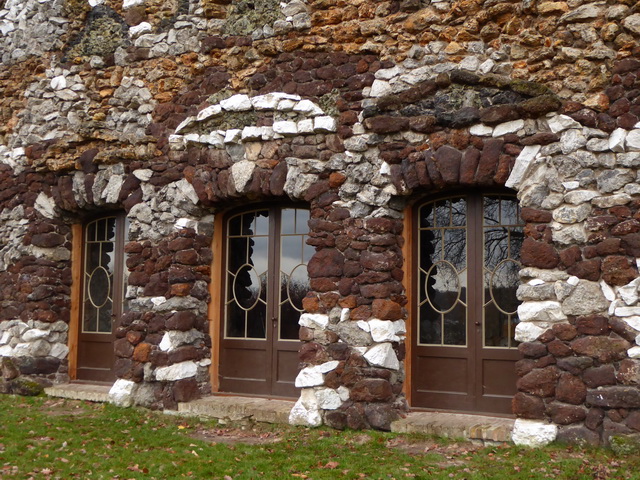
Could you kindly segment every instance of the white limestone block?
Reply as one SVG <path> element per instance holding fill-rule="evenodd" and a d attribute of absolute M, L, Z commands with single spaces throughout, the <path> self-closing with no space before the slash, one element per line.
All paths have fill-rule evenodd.
<path fill-rule="evenodd" d="M 626 146 L 628 151 L 640 151 L 640 129 L 634 129 L 629 131 L 626 137 Z"/>
<path fill-rule="evenodd" d="M 516 445 L 536 448 L 544 446 L 554 441 L 557 437 L 558 427 L 555 425 L 533 420 L 516 419 L 512 433 L 512 440 Z"/>
<path fill-rule="evenodd" d="M 251 98 L 251 102 L 254 109 L 259 110 L 274 110 L 277 108 L 278 104 L 281 99 L 278 95 L 271 93 L 264 95 L 259 95 Z"/>
<path fill-rule="evenodd" d="M 638 286 L 636 280 L 626 285 L 619 287 L 617 291 L 620 297 L 628 307 L 637 303 L 639 298 L 638 293 Z"/>
<path fill-rule="evenodd" d="M 298 133 L 303 134 L 309 134 L 314 133 L 314 124 L 313 119 L 304 119 L 297 122 L 297 127 Z"/>
<path fill-rule="evenodd" d="M 507 187 L 517 189 L 529 170 L 534 160 L 540 151 L 541 149 L 541 145 L 534 145 L 530 146 L 525 146 L 516 159 L 513 169 L 505 184 Z"/>
<path fill-rule="evenodd" d="M 561 134 L 560 145 L 562 153 L 566 155 L 575 151 L 583 147 L 587 144 L 587 137 L 583 134 L 581 129 L 570 129 L 565 131 Z"/>
<path fill-rule="evenodd" d="M 129 28 L 129 37 L 134 38 L 144 33 L 153 31 L 152 30 L 152 25 L 147 22 L 141 22 L 140 24 L 133 26 Z"/>
<path fill-rule="evenodd" d="M 67 83 L 66 79 L 62 74 L 51 79 L 50 85 L 53 90 L 63 90 L 63 89 L 67 88 Z"/>
<path fill-rule="evenodd" d="M 241 137 L 243 141 L 254 140 L 262 140 L 263 131 L 262 127 L 252 126 L 245 126 L 242 130 Z"/>
<path fill-rule="evenodd" d="M 369 322 L 363 320 L 359 320 L 357 323 L 357 326 L 362 330 L 369 333 L 371 331 L 370 328 Z"/>
<path fill-rule="evenodd" d="M 240 129 L 230 129 L 225 132 L 224 143 L 238 143 L 241 139 L 242 130 Z"/>
<path fill-rule="evenodd" d="M 275 133 L 282 135 L 289 136 L 298 134 L 297 125 L 295 121 L 288 121 L 282 120 L 280 121 L 275 121 L 273 125 L 273 129 Z"/>
<path fill-rule="evenodd" d="M 43 192 L 40 192 L 37 197 L 35 201 L 34 208 L 42 215 L 47 218 L 56 218 L 56 207 L 55 202 L 52 197 L 49 196 Z"/>
<path fill-rule="evenodd" d="M 184 148 L 186 144 L 186 142 L 183 135 L 176 135 L 172 134 L 171 136 L 170 134 L 168 140 L 170 145 L 173 150 L 179 150 Z"/>
<path fill-rule="evenodd" d="M 151 178 L 153 175 L 153 171 L 150 169 L 137 169 L 132 172 L 135 177 L 139 180 L 143 182 L 148 182 Z"/>
<path fill-rule="evenodd" d="M 616 316 L 621 317 L 640 316 L 640 307 L 636 306 L 637 307 L 619 307 L 615 308 L 614 312 Z"/>
<path fill-rule="evenodd" d="M 392 88 L 388 81 L 379 79 L 375 79 L 371 87 L 369 95 L 372 97 L 381 97 L 392 93 Z M 379 73 L 379 71 L 375 73 Z"/>
<path fill-rule="evenodd" d="M 3 356 L 9 356 L 7 357 L 15 356 L 14 352 L 14 348 L 9 345 L 2 345 L 4 346 L 0 346 L 0 357 Z"/>
<path fill-rule="evenodd" d="M 614 152 L 620 153 L 625 151 L 625 142 L 627 134 L 627 130 L 620 128 L 616 128 L 611 134 L 609 138 L 609 149 Z"/>
<path fill-rule="evenodd" d="M 611 302 L 615 300 L 616 296 L 615 292 L 612 287 L 607 284 L 604 280 L 601 280 L 600 283 L 601 289 L 605 298 L 609 301 Z"/>
<path fill-rule="evenodd" d="M 622 194 L 617 194 L 598 197 L 594 198 L 592 202 L 596 207 L 603 208 L 610 208 L 614 206 L 627 204 L 633 200 L 631 196 L 625 193 L 620 193 Z"/>
<path fill-rule="evenodd" d="M 299 102 L 293 107 L 293 111 L 313 116 L 323 115 L 324 111 L 316 104 L 308 99 L 304 99 Z"/>
<path fill-rule="evenodd" d="M 329 361 L 317 366 L 318 370 L 322 373 L 325 374 L 333 370 L 338 366 L 340 362 L 336 360 L 332 361 Z"/>
<path fill-rule="evenodd" d="M 628 317 L 624 317 L 623 319 L 625 323 L 635 330 L 639 331 L 640 333 L 640 316 L 632 316 Z"/>
<path fill-rule="evenodd" d="M 394 324 L 395 333 L 398 335 L 402 335 L 406 334 L 406 324 L 405 320 L 397 320 L 393 322 Z"/>
<path fill-rule="evenodd" d="M 156 297 L 152 297 L 150 300 L 155 307 L 159 306 L 163 304 L 167 301 L 166 297 L 162 296 L 158 296 Z"/>
<path fill-rule="evenodd" d="M 197 373 L 198 367 L 194 361 L 185 361 L 172 365 L 158 368 L 155 373 L 156 379 L 158 381 L 174 381 L 186 378 L 194 377 Z"/>
<path fill-rule="evenodd" d="M 541 279 L 536 278 L 534 279 L 533 279 L 528 282 L 527 283 L 532 286 L 537 286 L 545 284 L 546 282 Z"/>
<path fill-rule="evenodd" d="M 391 168 L 389 164 L 385 161 L 381 165 L 379 173 L 382 175 L 389 175 L 391 172 Z"/>
<path fill-rule="evenodd" d="M 548 324 L 538 324 L 530 322 L 521 322 L 516 326 L 515 333 L 515 340 L 519 342 L 531 342 L 535 341 L 538 337 L 548 330 Z"/>
<path fill-rule="evenodd" d="M 141 5 L 145 3 L 145 0 L 123 0 L 123 9 L 128 9 L 138 5 Z"/>
<path fill-rule="evenodd" d="M 250 98 L 245 94 L 237 94 L 219 102 L 223 110 L 237 112 L 250 110 L 252 107 L 252 103 Z"/>
<path fill-rule="evenodd" d="M 600 193 L 596 191 L 590 190 L 573 190 L 564 195 L 564 200 L 568 203 L 574 205 L 578 205 L 587 202 L 600 195 Z"/>
<path fill-rule="evenodd" d="M 378 70 L 375 74 L 375 78 L 383 80 L 389 80 L 401 74 L 402 72 L 401 68 L 397 65 L 390 68 Z"/>
<path fill-rule="evenodd" d="M 49 354 L 50 355 L 54 357 L 58 358 L 62 360 L 66 358 L 69 352 L 69 350 L 68 346 L 62 343 L 54 343 L 51 347 Z"/>
<path fill-rule="evenodd" d="M 329 323 L 329 315 L 319 314 L 303 313 L 300 317 L 298 324 L 305 327 L 325 329 Z M 343 309 L 343 314 L 345 310 L 349 310 L 347 309 Z"/>
<path fill-rule="evenodd" d="M 297 102 L 295 100 L 287 98 L 284 98 L 279 101 L 277 106 L 277 110 L 280 111 L 289 112 L 287 111 L 292 111 Z"/>
<path fill-rule="evenodd" d="M 342 405 L 343 401 L 340 396 L 338 392 L 334 389 L 328 388 L 320 388 L 315 390 L 315 394 L 317 402 L 319 408 L 325 410 L 334 410 L 338 408 Z"/>
<path fill-rule="evenodd" d="M 205 108 L 199 112 L 196 117 L 196 121 L 203 121 L 218 115 L 222 113 L 222 107 L 216 104 Z"/>
<path fill-rule="evenodd" d="M 337 130 L 337 126 L 336 121 L 333 117 L 329 116 L 320 116 L 314 118 L 314 131 L 318 133 L 323 133 L 334 132 Z"/>
<path fill-rule="evenodd" d="M 295 387 L 300 388 L 305 388 L 310 387 L 319 386 L 324 384 L 324 376 L 317 366 L 313 366 L 304 368 L 299 372 L 295 380 Z"/>
<path fill-rule="evenodd" d="M 633 359 L 640 358 L 640 346 L 636 346 L 629 349 L 628 348 L 627 354 L 629 358 L 635 358 Z"/>
<path fill-rule="evenodd" d="M 47 331 L 40 329 L 30 329 L 26 331 L 22 336 L 22 340 L 26 342 L 31 342 L 40 339 L 45 338 L 49 335 L 49 331 Z"/>
<path fill-rule="evenodd" d="M 493 131 L 492 136 L 497 137 L 503 136 L 507 134 L 514 133 L 523 128 L 524 126 L 524 120 L 518 119 L 520 120 L 515 120 L 503 123 L 496 125 Z"/>
<path fill-rule="evenodd" d="M 196 122 L 196 117 L 192 116 L 189 116 L 184 120 L 176 127 L 175 134 L 179 133 L 187 127 L 191 125 Z"/>
<path fill-rule="evenodd" d="M 133 405 L 134 401 L 134 395 L 137 388 L 137 384 L 131 380 L 117 379 L 109 391 L 109 402 L 121 407 L 129 407 Z"/>
<path fill-rule="evenodd" d="M 170 352 L 183 345 L 192 343 L 196 340 L 203 337 L 203 333 L 195 329 L 192 329 L 188 331 L 181 331 L 173 330 L 165 332 L 159 346 L 160 350 L 166 352 Z"/>
<path fill-rule="evenodd" d="M 370 328 L 371 336 L 375 342 L 395 342 L 400 340 L 396 334 L 395 327 L 392 321 L 385 321 L 377 319 L 373 319 L 368 322 Z"/>
<path fill-rule="evenodd" d="M 528 301 L 518 305 L 518 316 L 521 322 L 539 321 L 546 322 L 563 322 L 567 320 L 566 316 L 562 311 L 561 303 L 554 301 Z"/>
<path fill-rule="evenodd" d="M 581 124 L 567 115 L 555 115 L 547 121 L 549 127 L 553 133 L 558 133 L 565 130 L 572 128 L 582 128 Z"/>
<path fill-rule="evenodd" d="M 185 144 L 192 143 L 201 143 L 201 137 L 202 136 L 197 133 L 189 133 L 185 135 L 184 134 L 183 140 Z"/>
<path fill-rule="evenodd" d="M 322 425 L 322 418 L 320 414 L 316 397 L 313 389 L 302 389 L 300 398 L 299 398 L 289 414 L 289 423 L 292 425 L 296 425 L 316 427 Z"/>
<path fill-rule="evenodd" d="M 200 142 L 206 144 L 216 147 L 221 148 L 224 146 L 224 137 L 216 132 L 211 132 L 213 133 L 200 135 Z"/>
<path fill-rule="evenodd" d="M 380 343 L 368 349 L 364 356 L 370 364 L 387 368 L 394 370 L 398 370 L 400 368 L 400 364 L 391 343 Z"/>
<path fill-rule="evenodd" d="M 246 160 L 241 161 L 233 164 L 231 168 L 231 172 L 235 187 L 237 192 L 243 192 L 247 185 L 250 181 L 253 173 L 256 167 L 256 163 Z"/>

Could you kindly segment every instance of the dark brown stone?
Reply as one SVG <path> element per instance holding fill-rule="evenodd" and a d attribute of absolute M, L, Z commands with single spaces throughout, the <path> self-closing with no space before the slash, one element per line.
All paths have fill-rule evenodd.
<path fill-rule="evenodd" d="M 623 249 L 624 253 L 633 257 L 640 257 L 640 233 L 632 233 L 627 235 L 626 235 L 621 238 L 621 248 Z"/>
<path fill-rule="evenodd" d="M 556 368 L 552 366 L 541 369 L 535 369 L 517 381 L 517 386 L 518 390 L 527 393 L 541 397 L 550 397 L 554 395 L 558 376 L 558 372 Z"/>
<path fill-rule="evenodd" d="M 571 342 L 571 347 L 577 355 L 582 355 L 589 356 L 596 359 L 602 363 L 609 363 L 613 361 L 620 360 L 626 357 L 626 352 L 631 346 L 627 341 L 616 336 L 611 337 L 605 336 L 591 336 L 579 338 Z"/>
<path fill-rule="evenodd" d="M 560 251 L 559 253 L 560 260 L 565 267 L 570 267 L 574 265 L 582 259 L 582 254 L 581 249 L 577 246 L 573 246 Z"/>
<path fill-rule="evenodd" d="M 545 419 L 545 407 L 544 402 L 541 397 L 526 394 L 521 392 L 517 392 L 512 401 L 512 410 L 515 415 L 520 418 L 531 419 Z"/>
<path fill-rule="evenodd" d="M 586 427 L 592 430 L 598 429 L 602 423 L 605 415 L 603 410 L 597 407 L 593 407 L 588 410 L 587 415 L 584 422 Z"/>
<path fill-rule="evenodd" d="M 520 117 L 516 107 L 511 105 L 499 105 L 486 108 L 480 111 L 480 120 L 484 123 L 490 125 L 497 125 L 497 124 L 519 119 Z"/>
<path fill-rule="evenodd" d="M 302 345 L 298 355 L 301 362 L 309 364 L 318 364 L 326 362 L 331 360 L 324 347 L 318 343 L 314 342 L 307 342 Z"/>
<path fill-rule="evenodd" d="M 585 335 L 603 335 L 609 333 L 609 328 L 608 319 L 605 317 L 597 315 L 586 316 L 578 317 L 575 322 L 575 327 L 578 333 Z"/>
<path fill-rule="evenodd" d="M 451 185 L 458 185 L 459 183 L 460 169 L 462 156 L 461 152 L 450 146 L 446 145 L 437 149 L 434 155 L 434 160 L 438 168 L 439 173 L 446 184 Z"/>
<path fill-rule="evenodd" d="M 539 358 L 544 356 L 548 353 L 546 345 L 539 342 L 523 342 L 518 345 L 518 349 L 525 357 L 534 358 Z"/>
<path fill-rule="evenodd" d="M 613 255 L 605 258 L 602 264 L 602 276 L 603 280 L 611 285 L 619 286 L 626 285 L 638 276 L 637 270 L 627 258 L 623 256 L 613 256 Z"/>
<path fill-rule="evenodd" d="M 640 360 L 630 359 L 624 359 L 620 363 L 616 377 L 619 382 L 624 385 L 640 385 Z"/>
<path fill-rule="evenodd" d="M 586 402 L 589 405 L 608 408 L 640 408 L 640 390 L 635 387 L 625 386 L 605 386 L 596 389 L 588 390 Z"/>
<path fill-rule="evenodd" d="M 316 253 L 311 259 L 308 264 L 308 273 L 311 278 L 328 277 L 332 277 L 341 276 L 343 272 L 344 262 L 344 255 L 336 249 L 330 248 L 325 248 Z"/>
<path fill-rule="evenodd" d="M 598 281 L 600 278 L 600 273 L 601 263 L 600 259 L 591 259 L 578 262 L 572 266 L 567 269 L 567 273 L 571 275 L 577 276 L 579 278 L 592 281 Z"/>
<path fill-rule="evenodd" d="M 583 404 L 587 393 L 587 388 L 583 381 L 579 377 L 566 373 L 561 373 L 556 389 L 556 399 L 561 402 L 575 405 L 579 405 Z"/>
<path fill-rule="evenodd" d="M 629 414 L 625 420 L 625 425 L 630 428 L 636 431 L 640 431 L 640 410 L 636 410 L 629 413 Z"/>
<path fill-rule="evenodd" d="M 546 269 L 555 268 L 558 264 L 560 259 L 558 254 L 553 246 L 547 243 L 537 241 L 527 238 L 523 242 L 520 254 L 522 265 Z"/>
<path fill-rule="evenodd" d="M 173 383 L 173 397 L 176 402 L 187 402 L 196 399 L 200 397 L 199 393 L 198 384 L 195 378 L 188 378 L 184 379 L 178 380 Z"/>
<path fill-rule="evenodd" d="M 375 133 L 383 134 L 393 133 L 409 129 L 409 118 L 392 116 L 378 116 L 369 118 L 364 121 L 365 127 Z"/>
<path fill-rule="evenodd" d="M 493 183 L 493 178 L 496 173 L 500 157 L 504 143 L 504 141 L 500 139 L 491 139 L 486 141 L 482 150 L 476 173 L 476 183 L 481 186 L 491 186 Z"/>
<path fill-rule="evenodd" d="M 559 425 L 566 425 L 580 422 L 586 418 L 586 410 L 583 406 L 570 405 L 558 402 L 551 402 L 547 407 L 547 413 L 553 422 Z"/>
<path fill-rule="evenodd" d="M 365 416 L 368 423 L 374 429 L 386 431 L 390 431 L 391 422 L 392 422 L 398 418 L 398 413 L 394 406 L 386 403 L 379 404 L 371 404 L 365 405 Z"/>
<path fill-rule="evenodd" d="M 366 378 L 355 383 L 351 389 L 350 394 L 350 399 L 354 401 L 371 402 L 382 402 L 390 400 L 393 397 L 391 384 L 386 379 Z"/>
<path fill-rule="evenodd" d="M 558 324 L 554 324 L 551 331 L 557 339 L 564 341 L 570 341 L 574 339 L 577 335 L 577 331 L 573 324 L 565 323 L 560 323 Z"/>
<path fill-rule="evenodd" d="M 535 209 L 530 207 L 523 207 L 521 210 L 521 215 L 522 219 L 526 222 L 539 223 L 547 223 L 551 222 L 552 218 L 551 212 L 544 210 Z"/>
<path fill-rule="evenodd" d="M 475 184 L 475 175 L 481 156 L 481 152 L 477 149 L 473 147 L 469 147 L 463 153 L 460 165 L 459 182 L 461 186 L 471 186 Z"/>
<path fill-rule="evenodd" d="M 550 354 L 556 357 L 566 357 L 573 354 L 573 352 L 569 346 L 565 342 L 555 339 L 547 344 L 547 348 Z"/>
<path fill-rule="evenodd" d="M 130 358 L 132 355 L 134 350 L 134 346 L 125 338 L 115 340 L 114 345 L 114 352 L 116 356 L 126 358 Z"/>
<path fill-rule="evenodd" d="M 175 313 L 168 318 L 166 322 L 166 326 L 168 330 L 173 330 L 186 331 L 191 329 L 194 327 L 196 320 L 196 316 L 194 312 L 190 311 L 180 311 Z"/>
<path fill-rule="evenodd" d="M 563 443 L 574 444 L 587 444 L 597 446 L 601 443 L 598 433 L 582 426 L 576 425 L 569 426 L 563 426 L 559 428 L 556 441 Z"/>

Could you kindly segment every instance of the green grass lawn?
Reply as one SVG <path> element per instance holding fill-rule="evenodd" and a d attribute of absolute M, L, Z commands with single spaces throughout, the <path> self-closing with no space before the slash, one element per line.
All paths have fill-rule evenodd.
<path fill-rule="evenodd" d="M 268 425 L 223 425 L 194 418 L 175 417 L 140 409 L 122 409 L 108 405 L 48 398 L 29 398 L 0 395 L 0 479 L 65 479 L 69 478 L 96 479 L 247 479 L 252 478 L 283 479 L 349 479 L 370 478 L 393 479 L 415 478 L 428 479 L 493 479 L 508 478 L 541 479 L 547 478 L 586 479 L 640 478 L 640 455 L 616 456 L 611 450 L 558 446 L 534 450 L 505 445 L 482 447 L 466 442 L 375 432 L 340 432 L 332 430 Z"/>

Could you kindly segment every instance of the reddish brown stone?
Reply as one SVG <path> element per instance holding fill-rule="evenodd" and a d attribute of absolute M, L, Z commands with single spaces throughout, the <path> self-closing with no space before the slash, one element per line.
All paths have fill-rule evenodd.
<path fill-rule="evenodd" d="M 567 273 L 571 275 L 577 276 L 579 278 L 592 281 L 597 281 L 600 279 L 600 275 L 601 263 L 600 259 L 592 259 L 588 260 L 580 261 L 567 269 Z"/>
<path fill-rule="evenodd" d="M 547 344 L 548 351 L 555 357 L 565 357 L 571 355 L 573 352 L 569 346 L 565 342 L 555 339 Z"/>
<path fill-rule="evenodd" d="M 133 355 L 134 347 L 126 338 L 115 340 L 114 345 L 114 352 L 116 356 L 124 358 L 129 358 Z"/>
<path fill-rule="evenodd" d="M 587 412 L 585 408 L 581 406 L 563 404 L 559 402 L 551 402 L 547 407 L 547 413 L 555 424 L 562 425 L 566 425 L 579 422 L 585 419 Z"/>
<path fill-rule="evenodd" d="M 592 430 L 595 430 L 599 428 L 604 418 L 604 412 L 601 408 L 593 407 L 588 410 L 587 415 L 584 422 L 586 427 Z"/>
<path fill-rule="evenodd" d="M 512 410 L 515 415 L 520 418 L 531 419 L 545 419 L 545 407 L 544 402 L 541 397 L 526 394 L 521 392 L 517 392 L 512 401 Z"/>
<path fill-rule="evenodd" d="M 475 184 L 475 176 L 479 161 L 482 153 L 477 149 L 473 147 L 469 147 L 463 153 L 460 165 L 459 182 L 461 186 L 471 186 Z"/>
<path fill-rule="evenodd" d="M 615 371 L 613 365 L 608 364 L 600 366 L 586 369 L 583 374 L 583 382 L 590 388 L 595 388 L 607 385 L 615 385 L 616 383 Z"/>
<path fill-rule="evenodd" d="M 526 358 L 520 360 L 515 363 L 515 372 L 518 377 L 522 377 L 530 372 L 536 367 L 536 362 L 532 359 Z"/>
<path fill-rule="evenodd" d="M 580 334 L 587 335 L 602 335 L 607 333 L 609 330 L 608 318 L 597 315 L 586 316 L 578 317 L 575 322 L 575 327 Z"/>
<path fill-rule="evenodd" d="M 461 152 L 450 146 L 446 145 L 439 148 L 434 155 L 434 160 L 438 168 L 439 173 L 446 184 L 451 185 L 459 185 L 460 168 L 462 156 Z"/>
<path fill-rule="evenodd" d="M 500 156 L 504 143 L 504 141 L 500 139 L 491 139 L 486 141 L 483 150 L 482 150 L 476 173 L 476 183 L 481 186 L 489 186 L 493 184 L 493 178 L 496 172 Z"/>
<path fill-rule="evenodd" d="M 520 254 L 521 254 L 521 261 L 523 265 L 528 266 L 547 269 L 554 268 L 559 264 L 559 256 L 555 249 L 552 245 L 527 238 L 523 242 Z"/>
<path fill-rule="evenodd" d="M 630 428 L 637 431 L 640 431 L 640 411 L 637 411 L 637 410 L 630 413 L 625 420 L 625 425 Z"/>
<path fill-rule="evenodd" d="M 523 207 L 521 210 L 521 215 L 522 219 L 526 222 L 539 223 L 547 223 L 551 222 L 552 218 L 551 212 L 544 210 L 536 209 L 529 207 Z"/>
<path fill-rule="evenodd" d="M 331 248 L 325 248 L 316 253 L 311 259 L 308 264 L 308 273 L 311 278 L 328 277 L 338 276 L 342 275 L 344 263 L 345 260 L 343 254 L 338 250 Z"/>
<path fill-rule="evenodd" d="M 611 285 L 615 285 L 620 286 L 625 285 L 630 282 L 638 276 L 637 270 L 627 258 L 622 256 L 609 256 L 604 259 L 602 266 L 602 278 Z"/>
<path fill-rule="evenodd" d="M 623 386 L 608 386 L 588 391 L 586 402 L 590 405 L 598 407 L 613 408 L 631 408 L 633 409 L 640 408 L 640 390 L 635 387 Z"/>
<path fill-rule="evenodd" d="M 578 332 L 574 326 L 568 323 L 562 323 L 558 324 L 554 324 L 551 330 L 557 339 L 564 341 L 571 341 L 576 337 Z"/>
<path fill-rule="evenodd" d="M 565 267 L 571 267 L 582 259 L 582 254 L 581 249 L 577 246 L 573 246 L 560 251 L 559 254 L 560 260 Z"/>
<path fill-rule="evenodd" d="M 173 397 L 176 402 L 187 402 L 199 398 L 199 393 L 198 384 L 195 378 L 188 378 L 179 380 L 173 383 Z"/>
<path fill-rule="evenodd" d="M 550 397 L 554 395 L 558 376 L 558 372 L 556 368 L 552 366 L 541 369 L 536 369 L 518 380 L 517 385 L 518 390 L 522 392 L 527 393 L 541 397 Z"/>
<path fill-rule="evenodd" d="M 575 405 L 579 405 L 583 404 L 587 393 L 587 388 L 583 381 L 579 377 L 566 373 L 562 373 L 558 382 L 556 389 L 556 399 L 561 402 Z"/>
<path fill-rule="evenodd" d="M 315 342 L 307 342 L 302 345 L 299 352 L 298 356 L 301 362 L 308 364 L 320 364 L 326 362 L 330 360 L 329 356 L 323 346 Z"/>
<path fill-rule="evenodd" d="M 620 363 L 616 377 L 616 378 L 621 384 L 626 385 L 640 385 L 640 360 L 630 359 L 625 359 Z"/>
<path fill-rule="evenodd" d="M 613 361 L 620 360 L 626 357 L 626 352 L 631 346 L 627 341 L 615 335 L 611 336 L 592 336 L 579 338 L 571 342 L 570 347 L 579 355 L 589 356 L 596 359 L 602 363 L 609 363 Z"/>
<path fill-rule="evenodd" d="M 624 253 L 633 257 L 640 257 L 640 233 L 632 233 L 625 236 L 621 238 L 621 248 L 623 249 Z"/>
<path fill-rule="evenodd" d="M 540 358 L 548 353 L 546 345 L 538 342 L 523 342 L 518 345 L 518 349 L 525 357 L 534 358 Z"/>
<path fill-rule="evenodd" d="M 402 307 L 397 303 L 393 301 L 385 299 L 375 299 L 372 303 L 372 312 L 373 316 L 379 319 L 386 320 L 398 320 L 404 317 L 403 316 Z"/>
<path fill-rule="evenodd" d="M 393 397 L 391 384 L 387 380 L 372 378 L 365 378 L 355 383 L 350 391 L 350 399 L 354 401 L 373 402 L 388 401 Z"/>
<path fill-rule="evenodd" d="M 409 118 L 404 117 L 386 116 L 379 116 L 368 118 L 364 121 L 365 127 L 375 133 L 383 134 L 393 133 L 409 129 Z"/>

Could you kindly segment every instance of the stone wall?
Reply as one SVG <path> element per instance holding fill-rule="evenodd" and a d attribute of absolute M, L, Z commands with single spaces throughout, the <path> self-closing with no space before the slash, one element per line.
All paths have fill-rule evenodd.
<path fill-rule="evenodd" d="M 290 417 L 293 423 L 384 429 L 407 408 L 404 396 L 407 305 L 403 230 L 405 206 L 421 196 L 458 189 L 510 187 L 518 191 L 527 238 L 523 244 L 518 337 L 522 354 L 514 410 L 531 427 L 569 440 L 585 437 L 594 443 L 607 442 L 610 435 L 638 431 L 638 269 L 640 132 L 638 94 L 640 13 L 625 2 L 523 2 L 407 0 L 381 2 L 180 0 L 175 2 L 75 0 L 5 1 L 0 12 L 0 264 L 0 355 L 13 357 L 22 373 L 55 383 L 68 379 L 68 334 L 71 306 L 71 226 L 100 211 L 125 210 L 132 228 L 126 245 L 130 308 L 116 332 L 117 401 L 166 409 L 210 391 L 211 339 L 206 309 L 221 279 L 211 277 L 213 216 L 235 205 L 269 200 L 306 202 L 311 212 L 309 243 L 317 249 L 308 266 L 311 286 L 300 321 L 300 398 Z"/>

